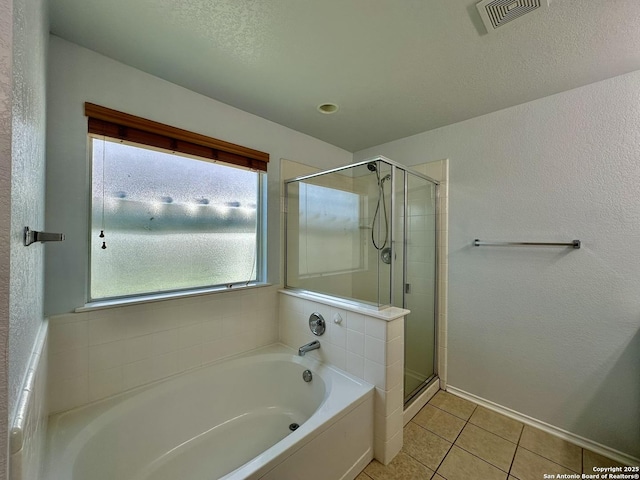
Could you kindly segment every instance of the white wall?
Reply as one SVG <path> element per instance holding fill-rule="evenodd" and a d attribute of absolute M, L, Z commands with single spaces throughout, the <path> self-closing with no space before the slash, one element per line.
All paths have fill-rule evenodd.
<path fill-rule="evenodd" d="M 12 34 L 13 0 L 0 0 L 0 225 L 6 226 L 10 225 L 11 219 L 11 103 L 12 81 Z M 8 397 L 8 372 L 7 361 L 9 330 L 10 257 L 10 243 L 11 233 L 9 228 L 0 228 L 0 420 L 0 466 L 0 479 L 6 478 L 7 470 Z"/>
<path fill-rule="evenodd" d="M 0 4 L 0 223 L 4 226 L 0 235 L 0 348 L 2 369 L 0 373 L 0 443 L 0 478 L 7 478 L 7 422 L 14 418 L 17 403 L 32 357 L 35 341 L 43 325 L 43 248 L 40 244 L 28 249 L 23 244 L 23 230 L 26 225 L 38 229 L 44 228 L 45 102 L 45 70 L 48 34 L 48 18 L 45 1 L 3 0 Z M 44 438 L 44 431 L 39 429 L 34 438 L 29 440 L 37 457 Z M 39 458 L 34 459 L 36 470 L 39 464 Z"/>
<path fill-rule="evenodd" d="M 48 40 L 48 14 L 45 0 L 30 1 L 20 0 L 13 3 L 13 65 L 12 138 L 11 203 L 11 267 L 9 365 L 9 412 L 13 412 L 31 359 L 34 343 L 43 324 L 43 292 L 44 244 L 39 244 L 25 247 L 23 243 L 23 232 L 25 225 L 35 229 L 44 229 L 45 152 L 46 92 L 45 77 Z"/>
<path fill-rule="evenodd" d="M 640 456 L 640 248 L 640 72 L 635 72 L 356 153 L 355 161 L 379 154 L 410 165 L 443 158 L 450 158 L 448 379 L 449 385 L 631 455 Z M 471 247 L 474 238 L 501 241 L 583 241 L 583 249 Z"/>
<path fill-rule="evenodd" d="M 56 247 L 55 255 L 48 255 L 46 261 L 46 277 L 45 310 L 47 314 L 66 313 L 85 303 L 88 271 L 89 167 L 87 156 L 87 128 L 83 105 L 87 101 L 266 152 L 271 155 L 268 173 L 268 262 L 269 282 L 279 283 L 280 246 L 279 159 L 285 158 L 324 168 L 351 163 L 352 154 L 321 141 L 187 90 L 56 37 L 52 36 L 50 41 L 47 165 L 47 225 L 52 229 L 66 233 L 66 241 Z"/>

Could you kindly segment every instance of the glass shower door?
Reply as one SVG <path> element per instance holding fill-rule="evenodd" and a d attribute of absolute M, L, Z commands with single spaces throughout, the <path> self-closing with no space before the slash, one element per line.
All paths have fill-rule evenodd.
<path fill-rule="evenodd" d="M 288 288 L 295 288 L 356 301 L 375 308 L 391 305 L 391 265 L 384 261 L 383 254 L 388 251 L 392 240 L 390 229 L 393 219 L 391 208 L 391 167 L 381 161 L 376 161 L 286 181 L 286 252 L 285 283 Z"/>
<path fill-rule="evenodd" d="M 406 189 L 406 207 L 404 219 L 406 223 L 406 239 L 403 299 L 404 307 L 412 311 L 405 319 L 405 350 L 404 395 L 405 403 L 409 402 L 435 375 L 436 290 L 436 264 L 437 260 L 436 249 L 436 186 L 429 181 L 407 172 Z"/>

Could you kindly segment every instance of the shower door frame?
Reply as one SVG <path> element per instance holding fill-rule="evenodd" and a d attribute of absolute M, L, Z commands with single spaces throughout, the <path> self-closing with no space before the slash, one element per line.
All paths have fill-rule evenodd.
<path fill-rule="evenodd" d="M 403 404 L 405 409 L 439 378 L 439 363 L 438 359 L 439 343 L 439 303 L 440 297 L 439 293 L 440 289 L 439 281 L 440 273 L 440 230 L 439 226 L 440 218 L 440 183 L 427 176 L 409 169 L 404 169 L 404 194 L 403 198 L 404 221 L 403 269 L 402 308 L 406 308 L 407 303 L 406 298 L 407 293 L 406 290 L 408 271 L 407 241 L 409 228 L 408 212 L 409 200 L 409 173 L 432 183 L 435 187 L 434 210 L 436 224 L 434 230 L 435 243 L 434 262 L 434 288 L 433 292 L 434 297 L 433 312 L 434 317 L 433 366 L 433 375 L 428 378 L 410 393 L 404 392 L 403 399 Z M 406 342 L 405 340 L 404 353 L 406 357 Z M 406 364 L 403 371 L 403 378 L 405 374 Z M 405 325 L 407 320 L 405 316 Z"/>

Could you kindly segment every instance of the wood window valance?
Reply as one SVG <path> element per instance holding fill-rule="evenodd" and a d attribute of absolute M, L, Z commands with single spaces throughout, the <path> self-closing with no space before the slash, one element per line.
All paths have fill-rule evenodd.
<path fill-rule="evenodd" d="M 114 110 L 87 102 L 85 106 L 85 114 L 88 118 L 88 133 L 94 134 L 145 145 L 227 163 L 266 172 L 269 159 L 269 154 L 203 135 Z"/>

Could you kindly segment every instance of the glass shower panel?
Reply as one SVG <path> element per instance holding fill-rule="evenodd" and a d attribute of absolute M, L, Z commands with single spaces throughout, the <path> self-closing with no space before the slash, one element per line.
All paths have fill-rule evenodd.
<path fill-rule="evenodd" d="M 411 399 L 435 374 L 436 285 L 436 188 L 431 182 L 407 172 L 407 208 L 405 213 L 407 222 L 406 261 L 404 292 L 404 306 L 412 312 L 405 319 L 405 371 L 404 382 L 405 402 Z"/>
<path fill-rule="evenodd" d="M 404 170 L 397 169 L 393 177 L 395 195 L 394 210 L 394 217 L 396 220 L 393 226 L 393 242 L 392 246 L 394 275 L 393 282 L 393 305 L 401 308 L 405 308 L 404 290 L 405 284 L 405 263 L 404 265 L 405 252 L 405 178 L 407 174 Z"/>
<path fill-rule="evenodd" d="M 373 240 L 384 241 L 384 210 L 389 213 L 388 205 L 383 209 L 383 199 L 378 200 L 381 193 L 379 177 L 381 172 L 363 165 L 286 183 L 287 206 L 286 286 L 340 297 L 354 299 L 379 306 L 389 303 L 389 268 L 379 267 L 378 252 L 371 244 Z M 373 222 L 374 218 L 383 225 L 382 229 Z M 380 213 L 374 214 L 377 206 Z"/>

